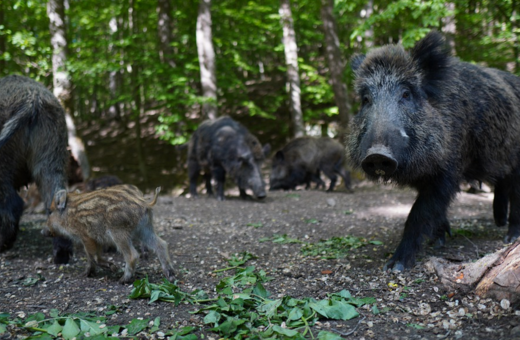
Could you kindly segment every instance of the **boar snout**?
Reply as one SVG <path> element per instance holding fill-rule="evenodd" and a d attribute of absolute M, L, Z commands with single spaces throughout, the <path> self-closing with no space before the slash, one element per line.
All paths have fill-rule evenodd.
<path fill-rule="evenodd" d="M 384 146 L 374 146 L 368 150 L 366 157 L 363 160 L 361 164 L 363 169 L 369 176 L 374 177 L 390 177 L 396 171 L 398 164 L 397 160 L 393 156 L 389 149 Z"/>

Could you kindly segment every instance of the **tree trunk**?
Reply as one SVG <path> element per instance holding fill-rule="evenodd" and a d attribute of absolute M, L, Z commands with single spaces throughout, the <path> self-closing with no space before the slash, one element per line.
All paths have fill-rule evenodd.
<path fill-rule="evenodd" d="M 6 53 L 7 44 L 6 43 L 6 38 L 4 34 L 0 35 L 0 76 L 8 75 L 7 74 L 6 66 L 7 64 L 3 57 L 3 54 Z M 3 1 L 0 1 L 0 26 L 6 27 L 5 22 L 5 5 Z"/>
<path fill-rule="evenodd" d="M 134 105 L 132 112 L 135 124 L 136 142 L 136 152 L 138 161 L 139 169 L 145 185 L 148 183 L 148 177 L 142 142 L 142 131 L 140 118 L 143 116 L 144 112 L 142 96 L 142 86 L 139 77 L 139 65 L 134 61 L 131 71 L 131 78 L 132 94 Z M 137 36 L 139 31 L 137 26 L 135 8 L 135 0 L 130 0 L 129 13 L 129 31 L 133 33 L 133 35 Z"/>
<path fill-rule="evenodd" d="M 290 6 L 290 0 L 281 0 L 281 4 L 279 12 L 283 29 L 283 42 L 285 53 L 287 68 L 287 74 L 289 86 L 290 104 L 293 126 L 293 133 L 294 137 L 299 137 L 305 135 L 305 130 L 303 122 L 303 117 L 301 109 L 301 93 L 299 73 L 297 49 L 296 39 L 293 24 L 292 14 Z"/>
<path fill-rule="evenodd" d="M 176 66 L 173 58 L 174 54 L 171 44 L 173 40 L 173 27 L 171 13 L 171 7 L 170 0 L 158 0 L 157 4 L 158 24 L 158 33 L 160 42 L 159 47 L 160 59 L 162 63 L 166 63 L 172 68 Z"/>
<path fill-rule="evenodd" d="M 370 26 L 370 28 L 365 31 L 364 36 L 365 34 L 364 45 L 366 50 L 371 50 L 374 46 L 374 31 L 372 26 Z M 365 21 L 369 19 L 373 13 L 373 0 L 369 0 L 367 4 L 364 9 L 364 13 Z"/>
<path fill-rule="evenodd" d="M 447 3 L 445 3 L 445 7 L 450 11 L 452 11 L 452 14 L 441 19 L 442 23 L 442 26 L 441 30 L 443 33 L 447 42 L 450 47 L 452 54 L 454 55 L 456 54 L 455 45 L 455 40 L 454 40 L 456 32 L 455 8 L 455 5 L 452 1 Z"/>
<path fill-rule="evenodd" d="M 336 24 L 333 12 L 334 0 L 321 0 L 321 16 L 324 28 L 326 51 L 330 74 L 330 78 L 333 88 L 336 106 L 338 107 L 338 112 L 340 124 L 339 125 L 338 135 L 341 142 L 345 141 L 345 135 L 348 125 L 350 110 L 350 106 L 348 100 L 346 84 L 343 81 L 343 73 L 345 65 L 341 55 L 339 40 L 337 33 Z"/>
<path fill-rule="evenodd" d="M 75 126 L 72 117 L 74 109 L 73 105 L 72 86 L 69 75 L 66 69 L 67 51 L 67 44 L 65 18 L 65 6 L 63 0 L 49 0 L 47 4 L 47 12 L 50 22 L 49 26 L 51 38 L 51 44 L 53 51 L 52 59 L 53 83 L 54 93 L 64 108 L 65 110 L 68 132 L 68 142 L 73 156 L 80 165 L 84 181 L 90 177 L 90 168 L 84 145 L 82 141 L 77 135 Z"/>
<path fill-rule="evenodd" d="M 199 10 L 197 19 L 196 34 L 197 45 L 200 68 L 201 78 L 202 94 L 205 99 L 202 109 L 203 116 L 207 119 L 215 119 L 218 113 L 217 104 L 217 89 L 215 65 L 215 55 L 212 40 L 212 27 L 210 7 L 211 7 L 211 0 L 200 0 Z"/>
<path fill-rule="evenodd" d="M 461 264 L 451 264 L 447 260 L 436 258 L 430 259 L 426 264 L 426 268 L 431 271 L 435 271 L 448 291 L 455 293 L 466 293 L 474 290 L 477 295 L 484 297 L 488 297 L 500 300 L 507 299 L 511 304 L 515 304 L 520 301 L 520 286 L 519 282 L 520 274 L 520 238 L 515 243 L 499 251 L 484 257 L 476 262 Z"/>

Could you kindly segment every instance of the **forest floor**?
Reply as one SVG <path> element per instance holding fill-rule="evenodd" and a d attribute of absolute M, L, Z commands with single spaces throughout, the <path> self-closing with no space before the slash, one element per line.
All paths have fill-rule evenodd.
<path fill-rule="evenodd" d="M 155 226 L 158 233 L 169 245 L 177 276 L 176 285 L 182 293 L 202 289 L 213 299 L 217 294 L 217 285 L 230 277 L 237 279 L 237 270 L 229 269 L 231 260 L 237 260 L 244 252 L 255 256 L 237 267 L 254 266 L 257 280 L 267 277 L 262 284 L 272 300 L 287 298 L 324 300 L 345 289 L 357 298 L 374 298 L 371 303 L 356 308 L 359 315 L 347 321 L 322 318 L 307 330 L 306 338 L 317 337 L 320 331 L 328 331 L 342 338 L 365 339 L 520 339 L 520 308 L 470 294 L 464 296 L 444 290 L 437 276 L 426 269 L 425 263 L 431 255 L 459 262 L 472 261 L 501 248 L 506 229 L 494 227 L 491 210 L 492 194 L 485 193 L 475 194 L 461 193 L 451 207 L 449 216 L 454 233 L 442 250 L 425 246 L 414 269 L 401 273 L 383 272 L 382 267 L 398 244 L 406 217 L 415 198 L 414 191 L 360 182 L 352 194 L 344 192 L 342 187 L 331 193 L 315 190 L 299 190 L 288 192 L 270 192 L 264 201 L 239 199 L 237 190 L 227 190 L 225 202 L 203 195 L 193 198 L 162 195 L 154 209 Z M 85 261 L 83 250 L 78 247 L 70 264 L 61 266 L 52 265 L 52 244 L 39 235 L 46 216 L 39 214 L 24 214 L 15 248 L 0 255 L 0 311 L 22 321 L 37 312 L 43 312 L 47 318 L 56 309 L 63 315 L 85 312 L 106 316 L 106 325 L 127 325 L 140 317 L 146 323 L 160 316 L 160 325 L 154 329 L 148 328 L 139 333 L 139 338 L 161 338 L 184 326 L 194 326 L 197 338 L 216 339 L 224 337 L 210 330 L 212 325 L 206 324 L 208 312 L 192 313 L 210 305 L 184 302 L 178 305 L 164 301 L 149 303 L 149 299 L 129 299 L 133 285 L 120 285 L 117 281 L 122 272 L 99 270 L 95 277 L 82 277 Z M 150 253 L 149 260 L 141 259 L 136 279 L 148 277 L 149 282 L 161 284 L 162 274 L 156 257 Z M 0 338 L 22 338 L 30 334 L 27 329 L 10 325 Z M 351 249 L 345 248 L 337 252 L 325 253 L 348 236 L 360 237 Z M 123 266 L 121 255 L 109 253 L 108 257 Z M 318 248 L 323 240 L 329 240 L 324 249 Z M 131 335 L 121 331 L 118 336 Z"/>

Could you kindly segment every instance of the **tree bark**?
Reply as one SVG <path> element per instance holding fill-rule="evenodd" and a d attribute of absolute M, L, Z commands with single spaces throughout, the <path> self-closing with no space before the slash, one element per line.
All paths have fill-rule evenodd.
<path fill-rule="evenodd" d="M 6 62 L 2 56 L 6 51 L 7 46 L 6 42 L 6 38 L 4 34 L 0 35 L 0 76 L 2 76 L 7 75 L 6 64 Z M 0 25 L 5 27 L 5 5 L 3 1 L 0 1 Z"/>
<path fill-rule="evenodd" d="M 345 64 L 341 55 L 340 45 L 334 16 L 333 12 L 334 0 L 321 0 L 321 15 L 324 27 L 326 52 L 330 75 L 330 79 L 334 93 L 335 102 L 338 109 L 339 123 L 340 121 L 338 133 L 340 141 L 344 142 L 351 109 L 348 100 L 346 84 L 343 81 L 343 75 Z"/>
<path fill-rule="evenodd" d="M 133 110 L 133 116 L 135 125 L 136 141 L 136 150 L 139 168 L 143 180 L 147 185 L 148 181 L 148 176 L 144 154 L 144 150 L 142 142 L 142 131 L 140 118 L 143 116 L 144 112 L 142 96 L 142 86 L 139 77 L 140 67 L 135 61 L 132 66 L 131 73 L 132 94 L 134 105 Z M 135 0 L 130 0 L 129 13 L 129 31 L 133 33 L 133 35 L 137 36 L 139 31 L 137 26 L 135 8 Z"/>
<path fill-rule="evenodd" d="M 499 251 L 484 257 L 476 262 L 461 264 L 451 264 L 447 260 L 436 258 L 430 259 L 426 264 L 426 268 L 437 273 L 447 290 L 453 293 L 466 293 L 473 291 L 478 295 L 482 297 L 488 297 L 500 300 L 507 299 L 511 304 L 515 304 L 520 301 L 520 286 L 519 282 L 520 274 L 520 238 L 515 243 Z"/>
<path fill-rule="evenodd" d="M 202 109 L 203 116 L 207 119 L 216 119 L 218 114 L 217 103 L 217 89 L 215 65 L 215 54 L 212 39 L 212 28 L 211 13 L 210 9 L 211 5 L 211 0 L 200 0 L 199 9 L 197 20 L 196 32 L 196 36 L 201 78 L 202 94 L 205 99 Z"/>
<path fill-rule="evenodd" d="M 293 133 L 294 137 L 299 137 L 305 135 L 305 130 L 303 122 L 303 116 L 301 108 L 301 92 L 296 39 L 293 23 L 292 13 L 290 6 L 290 0 L 281 0 L 279 12 L 283 29 L 283 42 L 285 53 L 287 69 L 287 74 L 289 86 L 289 91 L 291 115 L 293 126 Z"/>
<path fill-rule="evenodd" d="M 47 4 L 47 12 L 49 19 L 49 27 L 51 38 L 51 44 L 53 51 L 52 59 L 53 81 L 53 91 L 65 110 L 68 133 L 68 142 L 73 156 L 80 165 L 84 181 L 90 177 L 90 168 L 84 145 L 81 139 L 77 135 L 75 125 L 72 116 L 74 109 L 73 105 L 72 86 L 69 75 L 66 69 L 67 53 L 67 48 L 65 7 L 64 0 L 49 0 Z"/>
<path fill-rule="evenodd" d="M 174 68 L 176 65 L 174 61 L 174 53 L 171 44 L 173 40 L 173 28 L 171 12 L 171 7 L 170 0 L 157 0 L 158 28 L 159 42 L 160 42 L 159 46 L 160 58 L 162 63 L 167 63 L 170 67 Z"/>
<path fill-rule="evenodd" d="M 449 2 L 445 4 L 446 9 L 453 12 L 452 14 L 441 19 L 442 25 L 441 31 L 442 31 L 449 46 L 450 46 L 451 52 L 454 56 L 456 54 L 455 45 L 455 40 L 454 40 L 456 32 L 455 7 L 455 3 Z"/>

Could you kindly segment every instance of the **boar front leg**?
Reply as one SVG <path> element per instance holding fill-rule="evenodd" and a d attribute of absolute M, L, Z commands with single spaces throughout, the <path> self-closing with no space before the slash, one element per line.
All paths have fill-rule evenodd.
<path fill-rule="evenodd" d="M 216 192 L 217 198 L 220 202 L 224 200 L 224 193 L 225 175 L 226 175 L 225 171 L 223 167 L 219 165 L 213 165 L 211 171 L 212 175 L 215 179 L 217 183 L 216 188 Z"/>
<path fill-rule="evenodd" d="M 404 270 L 412 267 L 415 263 L 416 255 L 420 250 L 422 245 L 423 237 L 438 238 L 439 244 L 444 244 L 445 238 L 445 232 L 449 232 L 449 223 L 447 217 L 447 211 L 449 206 L 457 191 L 458 183 L 447 178 L 432 179 L 429 184 L 419 188 L 419 193 L 407 219 L 402 239 L 393 256 L 384 266 L 384 270 L 404 271 Z"/>
<path fill-rule="evenodd" d="M 93 239 L 86 236 L 82 237 L 82 243 L 83 243 L 86 254 L 87 260 L 87 266 L 83 274 L 84 276 L 89 277 L 95 275 L 96 263 L 98 248 L 98 246 L 94 239 Z"/>

